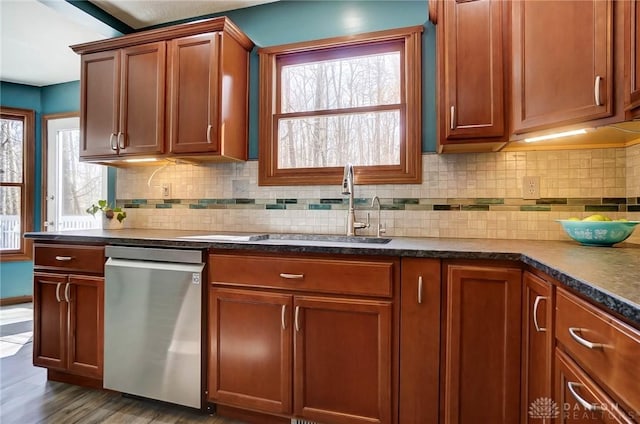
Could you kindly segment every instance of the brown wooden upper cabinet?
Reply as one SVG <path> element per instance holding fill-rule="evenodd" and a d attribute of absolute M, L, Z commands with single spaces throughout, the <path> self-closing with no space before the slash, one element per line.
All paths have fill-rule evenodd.
<path fill-rule="evenodd" d="M 512 3 L 513 89 L 513 132 L 517 134 L 537 130 L 541 130 L 606 117 L 613 114 L 613 19 L 612 2 L 608 0 L 580 1 L 549 2 L 517 1 Z"/>
<path fill-rule="evenodd" d="M 144 157 L 184 156 L 201 160 L 247 160 L 248 75 L 249 53 L 253 46 L 252 41 L 225 17 L 216 18 L 131 34 L 122 37 L 72 46 L 74 51 L 82 55 L 81 90 L 81 147 L 80 158 L 85 161 L 114 162 L 133 156 Z"/>
<path fill-rule="evenodd" d="M 624 12 L 625 22 L 625 44 L 624 48 L 625 54 L 625 107 L 627 119 L 640 118 L 640 19 L 640 6 L 637 0 L 624 1 L 625 14 Z"/>
<path fill-rule="evenodd" d="M 164 150 L 164 105 L 166 48 L 165 42 L 157 42 L 138 46 L 83 55 L 81 61 L 81 131 L 82 139 L 80 155 L 84 159 L 114 157 L 141 154 L 162 154 Z"/>
<path fill-rule="evenodd" d="M 452 151 L 494 150 L 502 146 L 506 140 L 505 87 L 505 55 L 507 43 L 505 39 L 505 21 L 510 4 L 499 0 L 476 0 L 472 1 L 443 1 L 437 27 L 438 47 L 438 111 L 439 151 Z"/>

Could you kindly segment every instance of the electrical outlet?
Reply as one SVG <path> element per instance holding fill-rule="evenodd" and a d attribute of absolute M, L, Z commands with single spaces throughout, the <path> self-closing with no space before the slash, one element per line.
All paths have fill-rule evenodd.
<path fill-rule="evenodd" d="M 540 199 L 540 176 L 525 176 L 523 178 L 522 191 L 522 195 L 523 199 Z"/>
<path fill-rule="evenodd" d="M 162 183 L 162 187 L 161 185 L 162 191 L 162 198 L 166 199 L 171 198 L 171 184 L 169 183 Z"/>

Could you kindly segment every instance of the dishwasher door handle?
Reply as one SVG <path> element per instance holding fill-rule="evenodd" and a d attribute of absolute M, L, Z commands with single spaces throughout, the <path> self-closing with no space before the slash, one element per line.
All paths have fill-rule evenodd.
<path fill-rule="evenodd" d="M 109 258 L 105 265 L 105 270 L 112 268 L 141 268 L 150 270 L 169 271 L 184 272 L 201 273 L 204 268 L 204 263 L 194 264 L 163 262 L 156 262 L 135 260 L 123 259 Z"/>

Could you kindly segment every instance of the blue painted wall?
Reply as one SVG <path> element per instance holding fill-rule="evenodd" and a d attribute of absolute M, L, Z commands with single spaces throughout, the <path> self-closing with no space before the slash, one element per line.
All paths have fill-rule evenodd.
<path fill-rule="evenodd" d="M 41 127 L 43 115 L 47 114 L 79 111 L 79 82 L 72 82 L 42 87 L 38 87 L 4 82 L 0 82 L 0 102 L 1 106 L 28 109 L 36 111 L 35 122 L 35 157 L 34 226 L 34 231 L 39 231 L 40 227 L 42 208 L 41 202 L 42 194 L 42 131 Z M 10 262 L 0 263 L 0 298 L 4 298 L 28 295 L 32 295 L 32 261 Z"/>
<path fill-rule="evenodd" d="M 0 82 L 0 105 L 7 107 L 35 110 L 35 143 L 36 159 L 35 168 L 34 229 L 38 229 L 40 220 L 40 201 L 41 171 L 42 167 L 40 159 L 41 143 L 41 88 L 11 83 Z M 0 264 L 0 298 L 14 297 L 32 294 L 32 262 L 6 262 Z"/>
<path fill-rule="evenodd" d="M 424 25 L 422 57 L 423 67 L 423 115 L 422 150 L 426 152 L 434 152 L 436 148 L 435 75 L 435 28 L 428 20 L 427 2 L 423 0 L 395 1 L 391 0 L 383 1 L 376 0 L 346 1 L 283 0 L 273 3 L 230 11 L 208 17 L 226 15 L 244 31 L 257 45 L 252 53 L 250 68 L 250 109 L 249 132 L 249 157 L 257 160 L 258 152 L 258 77 L 259 63 L 257 53 L 257 48 L 317 39 L 419 25 Z"/>

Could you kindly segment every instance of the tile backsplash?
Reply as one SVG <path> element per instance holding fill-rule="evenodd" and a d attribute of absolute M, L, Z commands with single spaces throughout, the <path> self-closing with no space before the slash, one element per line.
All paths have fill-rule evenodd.
<path fill-rule="evenodd" d="M 389 236 L 492 238 L 560 240 L 568 238 L 554 220 L 572 216 L 583 217 L 600 212 L 614 218 L 640 219 L 640 144 L 627 148 L 563 151 L 509 152 L 447 155 L 423 154 L 423 178 L 421 184 L 356 186 L 357 216 L 362 221 L 370 211 L 373 229 L 377 226 L 377 212 L 368 210 L 371 198 L 376 195 L 382 200 L 381 219 Z M 129 227 L 222 231 L 305 232 L 336 234 L 344 233 L 346 217 L 346 196 L 342 196 L 339 184 L 328 186 L 263 187 L 257 185 L 258 162 L 252 161 L 241 163 L 224 163 L 199 166 L 182 164 L 117 169 L 117 202 L 127 208 Z M 522 180 L 524 176 L 540 176 L 540 200 L 522 200 Z M 171 183 L 171 199 L 161 199 L 162 183 Z M 629 241 L 640 242 L 640 234 L 635 234 Z M 363 233 L 373 234 L 376 230 L 370 229 Z"/>

